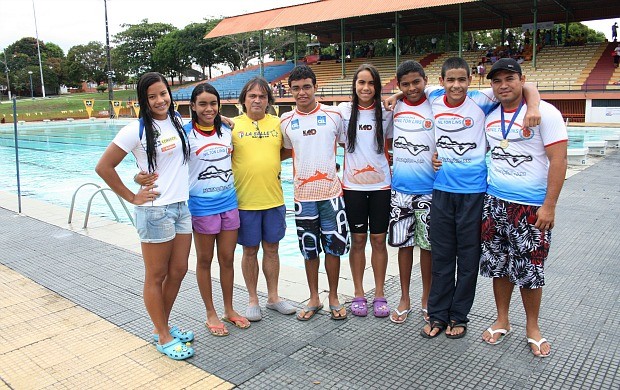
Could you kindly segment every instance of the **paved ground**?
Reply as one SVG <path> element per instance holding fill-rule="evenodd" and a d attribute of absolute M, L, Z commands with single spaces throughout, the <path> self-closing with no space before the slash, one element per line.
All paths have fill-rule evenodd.
<path fill-rule="evenodd" d="M 616 153 L 567 180 L 559 204 L 541 312 L 542 334 L 552 342 L 553 355 L 545 360 L 533 357 L 525 341 L 525 320 L 518 293 L 513 297 L 512 324 L 515 331 L 499 346 L 490 346 L 480 341 L 481 332 L 494 320 L 494 306 L 490 281 L 480 277 L 468 335 L 462 340 L 422 339 L 418 333 L 423 323 L 418 313 L 401 326 L 372 317 L 333 321 L 325 313 L 306 323 L 267 310 L 263 320 L 247 330 L 230 329 L 230 337 L 218 338 L 208 335 L 203 325 L 204 312 L 193 273 L 188 274 L 174 309 L 172 322 L 196 331 L 196 356 L 187 363 L 167 360 L 150 345 L 151 327 L 141 299 L 143 270 L 140 255 L 0 208 L 0 389 L 65 388 L 125 388 L 134 387 L 167 388 L 345 388 L 350 389 L 389 388 L 568 389 L 620 389 L 618 328 L 620 324 L 620 239 L 620 153 Z M 388 279 L 385 293 L 393 306 L 399 298 L 398 277 Z M 242 309 L 248 299 L 245 289 L 235 288 L 235 305 Z M 412 302 L 416 302 L 421 290 L 419 276 L 415 272 L 412 282 Z"/>

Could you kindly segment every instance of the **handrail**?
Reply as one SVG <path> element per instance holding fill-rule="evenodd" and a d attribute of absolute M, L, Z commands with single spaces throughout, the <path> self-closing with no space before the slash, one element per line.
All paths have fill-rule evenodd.
<path fill-rule="evenodd" d="M 69 225 L 72 221 L 73 211 L 74 209 L 76 196 L 80 189 L 86 186 L 95 186 L 98 190 L 93 193 L 89 200 L 88 204 L 84 223 L 83 228 L 87 227 L 92 202 L 97 193 L 101 193 L 103 197 L 114 216 L 116 221 L 120 223 L 120 219 L 117 214 L 110 202 L 104 191 L 108 190 L 113 191 L 109 188 L 103 188 L 99 185 L 95 183 L 89 182 L 91 183 L 85 183 L 79 186 L 74 192 L 72 198 L 68 220 Z M 132 224 L 135 226 L 134 220 L 129 211 L 122 198 L 117 195 L 118 199 L 125 211 Z"/>

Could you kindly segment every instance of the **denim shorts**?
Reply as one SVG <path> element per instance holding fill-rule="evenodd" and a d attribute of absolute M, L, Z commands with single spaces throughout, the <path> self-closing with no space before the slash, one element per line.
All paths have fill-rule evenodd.
<path fill-rule="evenodd" d="M 178 202 L 172 204 L 161 206 L 139 206 L 135 207 L 135 218 L 136 228 L 142 242 L 147 243 L 161 243 L 173 240 L 177 234 L 192 234 L 192 228 L 191 217 L 186 202 Z"/>

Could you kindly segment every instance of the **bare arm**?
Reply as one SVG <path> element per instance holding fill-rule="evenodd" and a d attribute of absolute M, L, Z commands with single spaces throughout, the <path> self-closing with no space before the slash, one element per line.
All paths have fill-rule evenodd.
<path fill-rule="evenodd" d="M 537 220 L 534 226 L 543 231 L 554 228 L 555 210 L 556 204 L 565 179 L 567 164 L 567 142 L 560 142 L 544 148 L 550 163 L 547 184 L 547 191 L 545 199 L 542 206 L 537 210 Z"/>
<path fill-rule="evenodd" d="M 154 185 L 144 186 L 135 194 L 125 186 L 115 169 L 118 164 L 123 160 L 127 153 L 114 143 L 111 143 L 106 149 L 100 159 L 95 168 L 96 172 L 114 192 L 130 203 L 135 205 L 139 205 L 153 200 L 157 197 L 158 193 L 153 191 Z"/>
<path fill-rule="evenodd" d="M 385 100 L 383 102 L 384 108 L 389 111 L 393 111 L 397 101 L 403 97 L 404 95 L 402 91 L 400 91 L 392 95 Z"/>
<path fill-rule="evenodd" d="M 540 125 L 541 115 L 539 110 L 540 98 L 540 94 L 537 88 L 534 83 L 526 82 L 523 88 L 523 95 L 526 101 L 527 105 L 527 110 L 525 114 L 524 121 L 524 127 L 534 127 Z"/>
<path fill-rule="evenodd" d="M 283 161 L 292 157 L 292 149 L 289 149 L 282 147 L 280 151 L 280 155 L 281 161 Z"/>

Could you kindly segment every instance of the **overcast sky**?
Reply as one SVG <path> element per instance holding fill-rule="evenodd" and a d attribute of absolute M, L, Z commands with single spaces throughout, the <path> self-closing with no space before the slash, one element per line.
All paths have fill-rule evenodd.
<path fill-rule="evenodd" d="M 105 43 L 105 31 L 104 0 L 34 0 L 34 13 L 32 0 L 0 0 L 0 50 L 24 37 L 36 37 L 34 15 L 35 11 L 39 39 L 45 42 L 52 42 L 60 46 L 66 53 L 73 46 L 94 41 Z M 192 22 L 200 22 L 205 18 L 218 18 L 224 16 L 230 16 L 280 7 L 310 2 L 311 0 L 133 0 L 107 0 L 107 6 L 110 37 L 123 30 L 120 25 L 125 23 L 136 24 L 145 18 L 152 22 L 161 22 L 170 23 L 181 29 Z M 590 27 L 604 33 L 610 39 L 613 19 L 586 23 Z"/>

